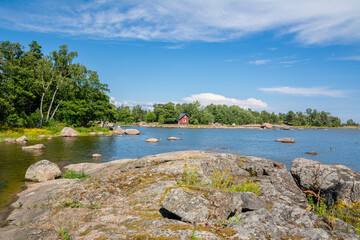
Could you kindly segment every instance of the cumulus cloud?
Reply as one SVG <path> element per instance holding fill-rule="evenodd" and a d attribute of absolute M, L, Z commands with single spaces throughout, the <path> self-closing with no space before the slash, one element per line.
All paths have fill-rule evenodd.
<path fill-rule="evenodd" d="M 200 94 L 194 94 L 189 97 L 184 97 L 183 100 L 187 102 L 191 102 L 198 101 L 202 104 L 200 105 L 206 106 L 212 104 L 218 105 L 219 104 L 223 105 L 223 104 L 231 106 L 234 105 L 238 106 L 245 109 L 251 108 L 252 109 L 267 109 L 268 107 L 267 103 L 264 102 L 260 100 L 253 98 L 249 98 L 245 100 L 242 100 L 234 98 L 229 98 L 221 95 L 210 93 L 202 93 Z"/>
<path fill-rule="evenodd" d="M 259 90 L 266 92 L 274 92 L 292 95 L 309 96 L 324 96 L 337 98 L 341 98 L 346 97 L 346 91 L 342 90 L 332 90 L 327 87 L 323 87 L 303 88 L 297 88 L 284 86 L 284 87 L 263 88 L 259 88 Z"/>
<path fill-rule="evenodd" d="M 117 98 L 111 96 L 110 99 L 110 103 L 114 104 L 117 107 L 122 106 L 120 105 L 129 106 L 131 108 L 137 105 L 140 105 L 143 109 L 148 110 L 152 110 L 155 102 L 151 102 L 135 101 L 130 100 L 120 101 L 116 99 Z"/>
<path fill-rule="evenodd" d="M 133 39 L 171 41 L 223 41 L 237 39 L 247 35 L 267 31 L 273 31 L 276 35 L 293 34 L 296 41 L 306 44 L 324 44 L 356 42 L 360 40 L 360 1 L 356 0 L 309 0 L 295 1 L 273 0 L 264 1 L 260 0 L 247 1 L 243 0 L 223 0 L 219 1 L 197 0 L 166 1 L 160 0 L 126 1 L 74 1 L 70 0 L 58 2 L 54 1 L 38 0 L 34 1 L 22 1 L 11 4 L 0 4 L 0 26 L 15 29 L 86 36 L 91 38 L 110 39 Z"/>

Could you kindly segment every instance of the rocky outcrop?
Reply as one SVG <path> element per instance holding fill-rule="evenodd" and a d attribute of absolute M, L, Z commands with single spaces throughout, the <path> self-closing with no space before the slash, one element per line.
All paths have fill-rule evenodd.
<path fill-rule="evenodd" d="M 166 139 L 172 141 L 177 140 L 183 140 L 181 138 L 175 137 L 169 137 Z"/>
<path fill-rule="evenodd" d="M 159 139 L 155 138 L 152 138 L 148 139 L 144 142 L 151 143 L 155 143 L 159 142 Z"/>
<path fill-rule="evenodd" d="M 357 172 L 343 165 L 327 165 L 320 162 L 302 158 L 298 158 L 292 161 L 291 173 L 299 186 L 302 190 L 310 190 L 320 195 L 325 198 L 326 202 L 329 206 L 339 199 L 341 199 L 347 203 L 360 201 L 360 173 Z"/>
<path fill-rule="evenodd" d="M 26 180 L 42 182 L 45 181 L 52 180 L 61 176 L 61 172 L 58 166 L 58 165 L 47 160 L 42 160 L 38 162 L 37 162 L 29 167 L 26 172 L 25 177 Z"/>
<path fill-rule="evenodd" d="M 121 134 L 121 135 L 125 133 L 125 131 L 119 126 L 113 131 L 117 134 Z"/>
<path fill-rule="evenodd" d="M 282 138 L 274 140 L 277 142 L 286 143 L 295 143 L 295 139 L 293 138 Z"/>
<path fill-rule="evenodd" d="M 34 144 L 36 145 L 27 146 L 23 146 L 22 149 L 23 150 L 41 150 L 45 149 L 45 145 L 43 144 Z"/>
<path fill-rule="evenodd" d="M 261 128 L 266 129 L 272 129 L 273 128 L 272 124 L 268 123 L 264 123 L 261 127 Z"/>
<path fill-rule="evenodd" d="M 126 135 L 139 135 L 140 133 L 141 132 L 136 129 L 127 129 L 124 131 Z"/>
<path fill-rule="evenodd" d="M 182 151 L 153 155 L 137 159 L 125 159 L 102 163 L 86 163 L 74 164 L 64 167 L 78 172 L 83 171 L 92 177 L 84 179 L 62 179 L 28 185 L 27 189 L 17 195 L 18 199 L 11 205 L 14 209 L 8 217 L 8 225 L 0 229 L 0 239 L 57 239 L 59 227 L 69 230 L 70 239 L 190 239 L 194 231 L 197 238 L 208 239 L 359 239 L 359 235 L 354 235 L 354 228 L 338 219 L 334 220 L 331 226 L 312 212 L 306 210 L 309 206 L 305 195 L 282 163 L 261 158 L 240 156 L 236 154 L 230 154 L 199 151 Z M 211 188 L 211 178 L 224 172 L 238 183 L 251 180 L 261 187 L 258 195 L 248 192 L 229 192 Z M 186 165 L 198 181 L 200 186 L 182 185 Z M 20 201 L 23 207 L 18 207 Z M 196 222 L 197 228 L 193 230 Z"/>
<path fill-rule="evenodd" d="M 28 138 L 27 140 L 26 136 L 21 136 L 23 137 L 20 137 L 16 139 L 16 143 L 24 143 L 28 142 Z"/>
<path fill-rule="evenodd" d="M 61 135 L 64 137 L 74 137 L 79 136 L 79 133 L 75 130 L 69 127 L 64 127 L 61 132 Z"/>
<path fill-rule="evenodd" d="M 169 190 L 161 203 L 162 207 L 178 216 L 183 220 L 192 223 L 198 223 L 213 222 L 214 225 L 218 221 L 226 221 L 231 215 L 240 214 L 243 210 L 250 211 L 262 208 L 264 204 L 256 194 L 247 192 L 239 192 L 233 193 L 198 187 L 190 186 L 180 186 Z"/>

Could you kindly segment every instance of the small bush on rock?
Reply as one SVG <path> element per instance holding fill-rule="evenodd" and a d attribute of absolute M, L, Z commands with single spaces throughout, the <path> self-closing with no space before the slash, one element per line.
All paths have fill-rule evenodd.
<path fill-rule="evenodd" d="M 258 195 L 261 188 L 259 184 L 255 183 L 249 179 L 244 179 L 241 183 L 237 183 L 238 179 L 228 174 L 229 170 L 225 170 L 224 172 L 217 171 L 212 175 L 208 178 L 211 182 L 210 186 L 206 186 L 202 181 L 201 183 L 198 172 L 199 171 L 199 167 L 194 168 L 190 168 L 186 163 L 184 166 L 182 180 L 179 184 L 184 185 L 191 185 L 204 187 L 208 187 L 219 190 L 231 192 L 252 192 Z"/>
<path fill-rule="evenodd" d="M 66 170 L 64 176 L 62 177 L 72 179 L 78 178 L 80 179 L 85 178 L 89 178 L 92 176 L 88 175 L 87 175 L 83 172 L 85 171 L 76 172 L 72 170 Z"/>

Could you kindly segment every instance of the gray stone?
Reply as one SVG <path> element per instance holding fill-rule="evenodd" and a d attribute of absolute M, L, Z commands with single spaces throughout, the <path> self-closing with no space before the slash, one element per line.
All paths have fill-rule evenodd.
<path fill-rule="evenodd" d="M 26 136 L 21 136 L 23 137 L 20 137 L 16 139 L 16 143 L 24 143 L 28 142 L 28 138 L 27 140 Z"/>
<path fill-rule="evenodd" d="M 62 129 L 61 134 L 64 137 L 75 137 L 79 135 L 79 133 L 75 130 L 69 127 L 66 127 Z"/>
<path fill-rule="evenodd" d="M 141 132 L 136 129 L 127 129 L 124 131 L 126 135 L 139 135 L 140 133 Z"/>
<path fill-rule="evenodd" d="M 27 170 L 25 175 L 25 179 L 28 180 L 41 182 L 55 179 L 56 178 L 61 176 L 61 172 L 58 166 L 58 165 L 47 160 L 41 160 L 30 166 Z"/>
<path fill-rule="evenodd" d="M 310 190 L 316 193 L 320 192 L 320 195 L 325 198 L 326 203 L 330 205 L 341 199 L 347 203 L 360 201 L 360 173 L 357 172 L 343 165 L 327 165 L 320 162 L 302 158 L 298 158 L 292 161 L 291 173 L 302 190 Z"/>

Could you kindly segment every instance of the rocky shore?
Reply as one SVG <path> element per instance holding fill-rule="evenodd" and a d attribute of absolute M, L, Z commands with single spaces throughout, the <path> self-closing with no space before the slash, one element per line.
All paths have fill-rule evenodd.
<path fill-rule="evenodd" d="M 224 154 L 200 151 L 184 151 L 160 154 L 137 159 L 125 159 L 104 163 L 85 163 L 68 165 L 64 168 L 78 172 L 83 171 L 92 177 L 81 179 L 58 179 L 28 185 L 26 190 L 19 193 L 16 200 L 12 205 L 13 210 L 8 217 L 6 225 L 0 229 L 0 239 L 151 239 L 320 239 L 360 239 L 355 227 L 337 218 L 330 219 L 311 211 L 305 192 L 310 192 L 321 195 L 329 205 L 341 199 L 345 204 L 360 202 L 360 173 L 341 165 L 327 165 L 307 159 L 294 159 L 290 173 L 283 164 L 263 158 L 240 156 L 236 154 Z M 211 188 L 214 177 L 222 174 L 239 183 L 247 181 L 260 187 L 260 191 L 227 191 Z M 201 185 L 183 183 L 185 173 L 199 181 Z"/>

